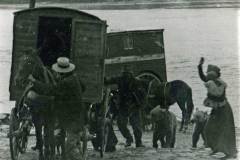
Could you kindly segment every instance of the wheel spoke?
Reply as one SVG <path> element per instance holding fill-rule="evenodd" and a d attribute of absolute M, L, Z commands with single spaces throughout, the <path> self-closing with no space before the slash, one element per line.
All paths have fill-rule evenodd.
<path fill-rule="evenodd" d="M 148 72 L 145 72 L 138 75 L 137 78 L 146 82 L 146 94 L 147 92 L 146 99 L 146 107 L 144 109 L 145 111 L 143 113 L 143 119 L 147 119 L 147 117 L 150 111 L 156 106 L 157 102 L 158 101 L 154 98 L 155 96 L 155 94 L 154 93 L 157 86 L 161 84 L 161 82 L 160 78 L 156 75 L 152 73 Z M 146 122 L 145 124 L 143 121 L 144 125 L 143 127 L 145 128 L 145 125 L 149 125 L 147 121 Z"/>

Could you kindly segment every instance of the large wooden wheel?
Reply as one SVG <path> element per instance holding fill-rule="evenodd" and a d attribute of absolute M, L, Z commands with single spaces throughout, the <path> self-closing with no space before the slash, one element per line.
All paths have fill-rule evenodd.
<path fill-rule="evenodd" d="M 154 91 L 155 91 L 157 86 L 161 83 L 161 79 L 156 75 L 150 72 L 142 72 L 144 73 L 140 73 L 136 78 L 141 80 L 146 83 L 145 84 L 145 85 L 147 93 L 146 98 L 146 102 L 144 108 L 141 112 L 142 126 L 143 130 L 149 130 L 149 126 L 151 123 L 151 119 L 150 121 L 149 114 L 150 110 L 154 108 L 158 103 L 156 99 L 154 97 Z"/>
<path fill-rule="evenodd" d="M 160 78 L 156 75 L 154 73 L 148 72 L 145 72 L 141 73 L 137 76 L 135 77 L 137 78 L 141 80 L 142 80 L 147 83 L 146 87 L 147 91 L 146 99 L 148 107 L 147 105 L 146 107 L 154 108 L 156 106 L 156 102 L 154 100 L 154 92 L 157 86 L 162 82 Z"/>
<path fill-rule="evenodd" d="M 28 142 L 28 138 L 30 130 L 31 127 L 29 122 L 27 119 L 19 120 L 18 116 L 17 115 L 16 108 L 13 108 L 11 112 L 10 119 L 9 139 L 10 144 L 10 148 L 11 156 L 12 160 L 17 160 L 19 159 L 19 155 L 25 153 L 27 148 Z"/>
<path fill-rule="evenodd" d="M 18 160 L 20 152 L 19 147 L 20 140 L 16 133 L 20 127 L 20 122 L 19 124 L 18 119 L 16 113 L 16 108 L 13 108 L 11 111 L 10 118 L 9 135 L 8 134 L 9 138 L 10 148 L 11 156 L 12 160 Z"/>

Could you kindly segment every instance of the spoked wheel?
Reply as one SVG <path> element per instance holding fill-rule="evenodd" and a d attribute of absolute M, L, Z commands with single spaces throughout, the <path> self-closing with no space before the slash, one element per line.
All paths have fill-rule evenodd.
<path fill-rule="evenodd" d="M 157 86 L 162 82 L 158 76 L 152 73 L 148 72 L 144 72 L 142 73 L 141 73 L 137 76 L 135 77 L 137 78 L 146 82 L 147 82 L 147 99 L 146 99 L 148 107 L 147 105 L 146 107 L 154 108 L 156 105 L 155 106 L 154 96 L 154 92 Z"/>
<path fill-rule="evenodd" d="M 10 119 L 9 136 L 10 148 L 11 156 L 12 160 L 18 160 L 19 158 L 20 151 L 19 146 L 19 145 L 21 142 L 20 137 L 18 131 L 20 127 L 20 124 L 17 117 L 16 113 L 16 109 L 14 107 L 11 112 Z"/>
<path fill-rule="evenodd" d="M 23 136 L 19 137 L 19 150 L 21 154 L 25 153 L 27 149 L 28 141 L 28 136 L 26 135 L 21 135 Z"/>
<path fill-rule="evenodd" d="M 25 153 L 27 148 L 28 142 L 28 137 L 30 133 L 31 125 L 29 119 L 24 119 L 20 120 L 17 115 L 16 108 L 13 108 L 11 112 L 10 119 L 10 127 L 9 132 L 10 148 L 11 156 L 12 160 L 17 160 L 19 159 L 19 155 Z"/>
<path fill-rule="evenodd" d="M 147 92 L 146 99 L 146 104 L 145 108 L 141 111 L 142 123 L 143 130 L 149 130 L 149 125 L 151 125 L 151 121 L 148 114 L 154 107 L 158 105 L 158 101 L 155 98 L 155 97 L 154 93 L 157 87 L 161 82 L 160 78 L 154 74 L 149 72 L 144 72 L 135 77 L 146 82 L 146 88 Z"/>
<path fill-rule="evenodd" d="M 29 123 L 25 121 L 24 124 L 22 124 L 24 128 L 23 128 L 21 136 L 19 138 L 19 150 L 21 154 L 25 153 L 27 149 L 28 141 L 28 137 L 30 133 L 30 126 L 27 125 L 31 125 L 26 123 Z"/>

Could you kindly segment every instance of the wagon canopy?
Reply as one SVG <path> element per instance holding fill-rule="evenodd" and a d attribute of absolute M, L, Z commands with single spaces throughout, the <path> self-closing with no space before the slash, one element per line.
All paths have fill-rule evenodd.
<path fill-rule="evenodd" d="M 69 57 L 72 62 L 76 65 L 76 71 L 86 85 L 87 89 L 83 96 L 84 101 L 91 102 L 98 102 L 102 100 L 103 88 L 104 62 L 105 44 L 106 22 L 97 17 L 80 11 L 65 8 L 47 7 L 42 8 L 37 8 L 24 10 L 14 13 L 13 39 L 12 62 L 10 85 L 9 89 L 10 91 L 10 100 L 17 100 L 24 89 L 19 88 L 13 83 L 13 79 L 16 74 L 19 58 L 23 53 L 26 48 L 32 48 L 38 50 L 38 53 L 43 62 L 46 66 L 50 66 L 55 63 L 57 58 L 61 56 Z"/>

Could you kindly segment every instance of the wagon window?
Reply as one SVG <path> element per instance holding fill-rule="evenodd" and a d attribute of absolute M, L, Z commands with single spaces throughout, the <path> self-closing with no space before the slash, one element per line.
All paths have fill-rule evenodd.
<path fill-rule="evenodd" d="M 123 41 L 124 45 L 124 49 L 127 50 L 133 49 L 133 39 L 131 35 L 128 35 L 124 37 Z"/>

